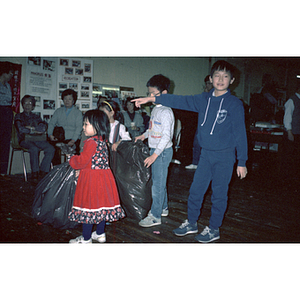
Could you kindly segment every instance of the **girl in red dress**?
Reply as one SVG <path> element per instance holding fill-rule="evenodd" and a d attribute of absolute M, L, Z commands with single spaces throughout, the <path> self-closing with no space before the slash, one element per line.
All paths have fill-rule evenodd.
<path fill-rule="evenodd" d="M 80 171 L 72 208 L 69 214 L 69 219 L 75 222 L 82 223 L 82 235 L 74 239 L 70 240 L 70 243 L 80 243 L 78 244 L 90 243 L 94 240 L 101 242 L 106 242 L 105 225 L 107 221 L 112 222 L 120 219 L 126 216 L 120 204 L 119 197 L 114 177 L 109 166 L 108 150 L 106 142 L 109 138 L 110 128 L 108 117 L 103 111 L 97 110 L 90 110 L 85 113 L 83 123 L 83 130 L 85 135 L 89 137 L 84 143 L 83 152 L 79 155 L 75 155 L 70 158 L 69 163 L 73 168 Z M 93 224 L 97 224 L 97 229 L 92 233 Z"/>

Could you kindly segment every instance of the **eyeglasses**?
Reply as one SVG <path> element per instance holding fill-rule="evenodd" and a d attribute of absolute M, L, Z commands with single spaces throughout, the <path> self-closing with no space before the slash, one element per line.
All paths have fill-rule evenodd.
<path fill-rule="evenodd" d="M 146 95 L 148 96 L 146 97 L 150 97 L 150 96 L 154 97 L 160 95 L 160 92 L 156 93 L 158 94 L 153 94 L 153 92 L 151 93 L 148 92 Z"/>

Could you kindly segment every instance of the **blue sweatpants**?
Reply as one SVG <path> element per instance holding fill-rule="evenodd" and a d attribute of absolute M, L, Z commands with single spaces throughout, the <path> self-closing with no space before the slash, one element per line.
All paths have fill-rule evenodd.
<path fill-rule="evenodd" d="M 232 176 L 233 168 L 235 161 L 235 151 L 231 151 L 227 152 L 223 151 L 210 151 L 202 149 L 199 162 L 194 177 L 193 182 L 190 188 L 188 202 L 188 219 L 191 224 L 197 222 L 200 214 L 200 210 L 202 205 L 204 196 L 211 182 L 212 193 L 211 198 L 212 205 L 211 212 L 211 216 L 209 222 L 209 227 L 213 229 L 217 229 L 221 226 L 227 206 L 228 194 L 228 189 Z"/>
<path fill-rule="evenodd" d="M 83 223 L 82 226 L 82 234 L 84 238 L 84 240 L 89 240 L 91 237 L 93 226 L 95 224 L 87 224 Z M 103 221 L 98 224 L 97 223 L 96 231 L 97 235 L 100 235 L 105 232 L 105 227 L 106 223 L 107 222 Z"/>

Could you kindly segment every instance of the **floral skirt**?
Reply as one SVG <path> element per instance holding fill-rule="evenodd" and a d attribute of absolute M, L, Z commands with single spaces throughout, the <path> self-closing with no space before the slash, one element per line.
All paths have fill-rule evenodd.
<path fill-rule="evenodd" d="M 85 210 L 78 208 L 73 207 L 68 217 L 70 220 L 78 223 L 93 224 L 98 224 L 103 221 L 112 222 L 113 222 L 125 217 L 125 213 L 121 206 L 117 206 L 113 208 L 104 208 L 96 210 Z"/>

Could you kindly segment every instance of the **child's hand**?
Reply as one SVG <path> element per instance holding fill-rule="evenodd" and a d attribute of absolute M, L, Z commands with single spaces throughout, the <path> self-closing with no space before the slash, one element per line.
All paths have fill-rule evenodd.
<path fill-rule="evenodd" d="M 242 179 L 246 177 L 247 173 L 247 168 L 245 167 L 238 166 L 237 169 L 237 176 L 241 178 L 239 179 Z"/>
<path fill-rule="evenodd" d="M 141 136 L 138 136 L 135 138 L 135 142 L 138 140 L 144 141 L 145 137 L 144 135 L 139 135 Z"/>
<path fill-rule="evenodd" d="M 146 97 L 144 98 L 139 98 L 131 100 L 131 102 L 134 102 L 136 107 L 140 107 L 143 104 L 150 102 L 155 102 L 155 97 Z"/>
<path fill-rule="evenodd" d="M 80 170 L 75 170 L 75 177 L 78 178 L 80 173 Z"/>
<path fill-rule="evenodd" d="M 154 163 L 158 156 L 157 154 L 153 153 L 151 156 L 147 157 L 144 161 L 144 165 L 147 169 L 149 167 Z"/>
<path fill-rule="evenodd" d="M 112 145 L 112 151 L 117 151 L 117 148 L 121 141 L 119 141 L 113 144 Z"/>

